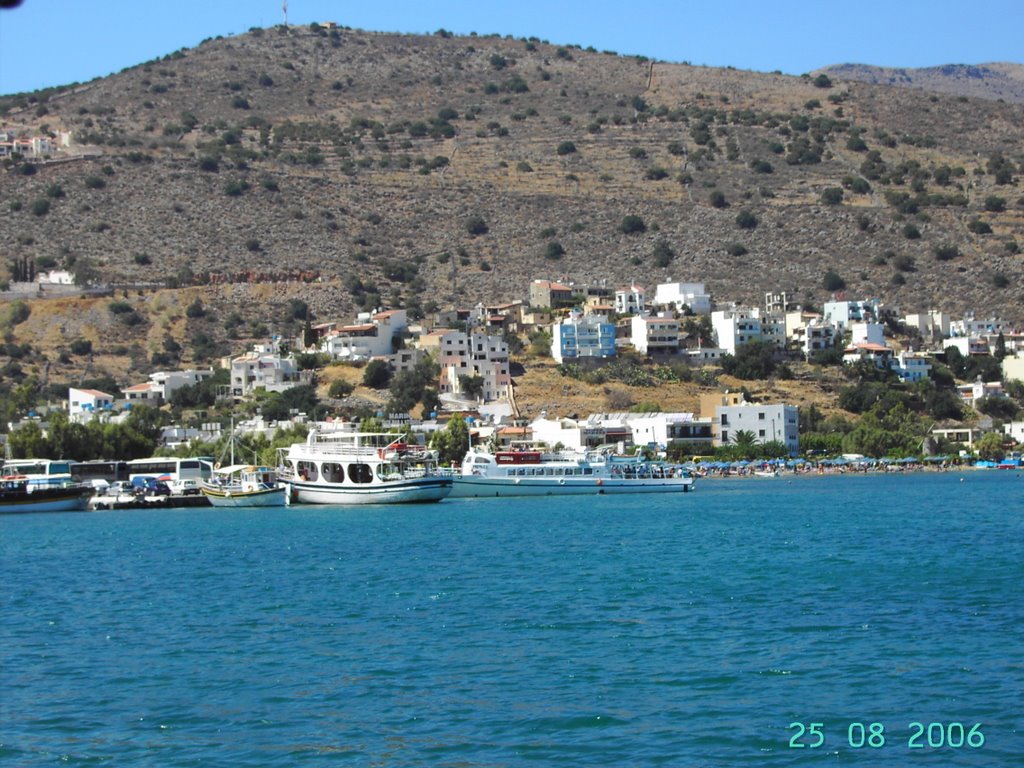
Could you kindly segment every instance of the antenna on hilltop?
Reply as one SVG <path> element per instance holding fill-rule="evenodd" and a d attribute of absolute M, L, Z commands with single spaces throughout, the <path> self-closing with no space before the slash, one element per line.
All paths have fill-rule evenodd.
<path fill-rule="evenodd" d="M 288 25 L 287 16 L 287 7 L 288 5 L 287 0 L 283 0 L 282 6 L 284 21 L 284 25 L 286 26 Z"/>

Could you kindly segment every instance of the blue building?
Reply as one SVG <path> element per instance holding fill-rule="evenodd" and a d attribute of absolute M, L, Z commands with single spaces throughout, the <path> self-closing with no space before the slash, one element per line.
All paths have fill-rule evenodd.
<path fill-rule="evenodd" d="M 574 310 L 565 320 L 552 326 L 552 357 L 558 362 L 583 358 L 611 358 L 615 356 L 616 350 L 615 336 L 616 330 L 615 325 L 603 317 L 595 315 L 582 315 Z"/>

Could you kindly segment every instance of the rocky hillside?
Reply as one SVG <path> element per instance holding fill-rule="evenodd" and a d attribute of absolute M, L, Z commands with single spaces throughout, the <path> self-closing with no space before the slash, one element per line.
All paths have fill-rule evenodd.
<path fill-rule="evenodd" d="M 890 68 L 858 64 L 844 64 L 829 66 L 819 71 L 831 77 L 873 84 L 915 88 L 927 91 L 974 98 L 1001 100 L 1009 103 L 1024 104 L 1024 65 L 1012 63 L 990 63 L 975 65 L 955 64 L 924 68 Z"/>
<path fill-rule="evenodd" d="M 521 39 L 380 34 L 340 29 L 279 27 L 203 44 L 83 85 L 0 99 L 3 126 L 21 133 L 71 131 L 70 161 L 34 165 L 8 162 L 0 177 L 0 272 L 16 263 L 71 267 L 83 277 L 128 284 L 186 286 L 206 303 L 206 334 L 223 335 L 225 318 L 271 329 L 290 299 L 306 300 L 320 319 L 344 318 L 363 305 L 405 305 L 414 313 L 439 306 L 524 297 L 533 278 L 566 276 L 574 281 L 704 281 L 717 300 L 761 302 L 765 291 L 786 290 L 794 299 L 819 304 L 834 290 L 882 298 L 911 312 L 932 307 L 1024 318 L 1024 105 L 862 83 L 835 76 L 797 77 L 688 66 Z M 169 335 L 184 343 L 190 319 L 162 310 L 154 316 L 134 291 L 139 321 L 115 326 L 118 345 L 132 339 L 151 355 Z M 102 332 L 97 347 L 115 342 Z"/>

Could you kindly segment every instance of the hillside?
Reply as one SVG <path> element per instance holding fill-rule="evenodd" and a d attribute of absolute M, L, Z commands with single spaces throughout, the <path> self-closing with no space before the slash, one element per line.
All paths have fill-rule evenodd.
<path fill-rule="evenodd" d="M 938 67 L 916 68 L 891 68 L 859 64 L 842 64 L 826 67 L 818 71 L 842 79 L 882 85 L 916 88 L 926 91 L 976 98 L 998 100 L 1018 104 L 1024 103 L 1024 65 L 1012 63 L 989 63 L 976 65 L 952 64 Z"/>
<path fill-rule="evenodd" d="M 360 307 L 404 305 L 415 315 L 438 306 L 524 298 L 531 278 L 565 276 L 578 282 L 704 281 L 717 300 L 761 303 L 765 291 L 786 290 L 793 299 L 818 304 L 827 298 L 825 272 L 836 271 L 850 296 L 877 296 L 910 312 L 935 307 L 1024 320 L 1024 176 L 1021 147 L 1024 105 L 826 78 L 797 77 L 688 66 L 511 38 L 397 35 L 322 28 L 275 27 L 200 45 L 89 83 L 38 94 L 0 98 L 3 127 L 24 133 L 71 131 L 70 161 L 31 165 L 8 162 L 0 178 L 0 271 L 16 260 L 68 267 L 82 275 L 131 287 L 118 295 L 138 309 L 129 325 L 97 308 L 96 323 L 73 302 L 45 304 L 45 330 L 52 345 L 87 336 L 120 376 L 145 368 L 170 338 L 188 347 L 198 332 L 229 350 L 258 330 L 282 330 L 291 300 L 306 301 L 319 319 L 346 319 Z M 208 310 L 198 319 L 183 312 L 198 297 Z M 642 226 L 622 232 L 626 216 L 638 217 Z"/>

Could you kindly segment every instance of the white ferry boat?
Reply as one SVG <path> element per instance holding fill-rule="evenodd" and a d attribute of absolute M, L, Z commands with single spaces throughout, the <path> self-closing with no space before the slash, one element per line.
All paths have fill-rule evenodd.
<path fill-rule="evenodd" d="M 304 443 L 294 443 L 283 457 L 284 466 L 279 473 L 279 479 L 288 485 L 288 502 L 337 505 L 383 504 L 438 501 L 447 496 L 452 488 L 452 477 L 438 471 L 436 452 L 408 445 L 391 433 L 337 432 L 320 433 L 313 428 Z"/>
<path fill-rule="evenodd" d="M 456 498 L 588 494 L 655 493 L 689 492 L 693 488 L 694 478 L 683 467 L 634 457 L 615 457 L 600 453 L 545 453 L 539 450 L 519 450 L 491 452 L 484 447 L 474 447 L 469 450 L 455 478 L 451 497 Z"/>

